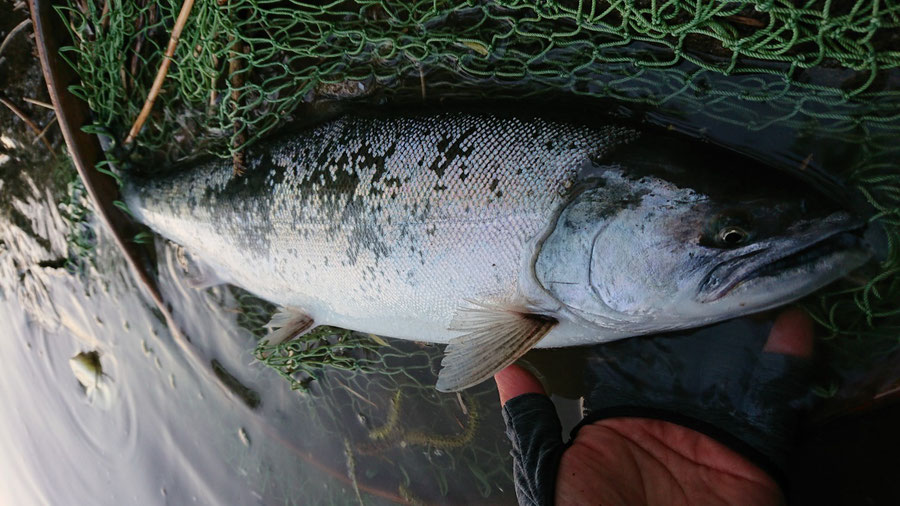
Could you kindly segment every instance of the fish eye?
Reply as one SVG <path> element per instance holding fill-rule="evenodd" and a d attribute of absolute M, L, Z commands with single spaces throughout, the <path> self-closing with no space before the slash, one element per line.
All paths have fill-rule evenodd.
<path fill-rule="evenodd" d="M 752 215 L 743 209 L 731 208 L 712 216 L 706 224 L 699 243 L 707 247 L 728 249 L 741 247 L 751 241 L 757 233 L 755 221 Z"/>
<path fill-rule="evenodd" d="M 717 238 L 720 244 L 727 247 L 736 247 L 746 242 L 750 235 L 748 231 L 739 226 L 733 225 L 729 225 L 720 229 L 717 235 Z"/>

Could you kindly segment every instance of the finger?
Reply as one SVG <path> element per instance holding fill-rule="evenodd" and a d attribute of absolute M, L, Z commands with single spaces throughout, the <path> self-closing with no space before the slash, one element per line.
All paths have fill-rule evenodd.
<path fill-rule="evenodd" d="M 764 348 L 766 352 L 802 357 L 807 357 L 812 354 L 813 346 L 813 322 L 803 309 L 795 307 L 786 310 L 779 314 L 770 332 L 768 340 Z"/>
<path fill-rule="evenodd" d="M 508 400 L 523 394 L 532 393 L 546 394 L 540 382 L 535 376 L 525 369 L 517 365 L 513 364 L 500 371 L 494 376 L 499 392 L 501 406 L 505 405 Z"/>

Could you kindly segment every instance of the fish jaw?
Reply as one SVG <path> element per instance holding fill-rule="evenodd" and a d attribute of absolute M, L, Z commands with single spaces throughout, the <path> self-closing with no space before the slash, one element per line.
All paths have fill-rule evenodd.
<path fill-rule="evenodd" d="M 714 299 L 705 303 L 723 314 L 749 312 L 749 307 L 754 311 L 761 311 L 790 303 L 839 279 L 849 272 L 863 265 L 872 257 L 872 253 L 862 245 L 857 236 L 843 231 L 810 247 L 749 272 L 742 278 L 731 284 Z"/>
<path fill-rule="evenodd" d="M 786 292 L 805 294 L 826 285 L 868 261 L 872 255 L 872 250 L 861 237 L 863 222 L 843 212 L 832 215 L 821 222 L 806 224 L 805 230 L 786 238 L 754 245 L 746 250 L 737 250 L 709 272 L 699 287 L 697 298 L 701 303 L 717 303 L 728 297 L 735 298 L 738 307 L 754 306 L 760 297 L 754 296 L 754 292 L 767 295 L 786 302 L 792 301 Z"/>
<path fill-rule="evenodd" d="M 598 341 L 696 327 L 787 304 L 829 284 L 869 260 L 872 251 L 859 236 L 862 222 L 845 212 L 796 214 L 790 200 L 783 202 L 752 197 L 735 204 L 733 199 L 723 206 L 721 199 L 651 176 L 635 179 L 615 166 L 602 175 L 603 183 L 573 199 L 557 219 L 555 228 L 543 242 L 535 264 L 535 275 L 541 288 L 564 307 L 556 313 L 586 327 L 594 326 Z M 739 247 L 710 243 L 710 230 L 721 230 L 720 222 L 733 209 L 758 211 L 754 231 L 760 234 Z"/>

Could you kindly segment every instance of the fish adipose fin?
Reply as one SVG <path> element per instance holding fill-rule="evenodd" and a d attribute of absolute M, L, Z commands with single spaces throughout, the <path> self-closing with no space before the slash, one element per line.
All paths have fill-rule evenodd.
<path fill-rule="evenodd" d="M 273 346 L 298 337 L 310 331 L 314 326 L 314 322 L 313 318 L 301 310 L 293 307 L 281 307 L 273 316 L 266 326 L 271 332 L 266 338 L 268 345 Z"/>
<path fill-rule="evenodd" d="M 477 307 L 461 309 L 449 329 L 468 332 L 451 340 L 446 349 L 436 387 L 438 391 L 448 392 L 459 391 L 477 384 L 487 379 L 523 355 L 550 331 L 557 322 L 554 318 L 516 309 L 493 306 L 478 305 Z"/>

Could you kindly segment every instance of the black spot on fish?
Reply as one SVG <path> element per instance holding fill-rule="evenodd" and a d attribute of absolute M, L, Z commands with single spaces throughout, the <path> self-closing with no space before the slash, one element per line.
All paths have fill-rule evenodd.
<path fill-rule="evenodd" d="M 438 151 L 442 156 L 435 159 L 429 169 L 433 171 L 439 178 L 443 177 L 445 170 L 456 160 L 469 154 L 472 148 L 462 148 L 462 144 L 477 131 L 474 126 L 468 129 L 461 134 L 451 143 L 450 139 L 444 137 L 437 143 L 436 147 Z"/>
<path fill-rule="evenodd" d="M 436 147 L 439 153 L 444 153 L 450 145 L 451 139 L 443 135 L 440 140 L 436 143 L 435 147 Z"/>

